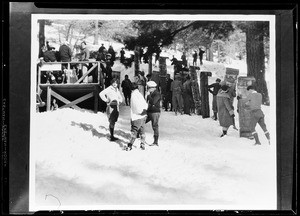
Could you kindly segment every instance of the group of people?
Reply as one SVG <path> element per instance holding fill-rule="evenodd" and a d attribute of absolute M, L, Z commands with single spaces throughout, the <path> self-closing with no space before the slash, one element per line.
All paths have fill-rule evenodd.
<path fill-rule="evenodd" d="M 209 92 L 213 94 L 213 98 L 212 107 L 214 113 L 213 120 L 219 120 L 220 125 L 222 128 L 222 132 L 221 137 L 225 137 L 223 136 L 227 135 L 228 128 L 232 125 L 234 129 L 238 130 L 235 125 L 235 117 L 234 110 L 233 101 L 236 96 L 236 92 L 234 86 L 229 86 L 225 81 L 221 81 L 218 77 L 215 83 L 208 86 Z M 264 114 L 261 109 L 262 99 L 262 95 L 256 91 L 254 86 L 247 86 L 248 95 L 245 101 L 245 107 L 250 113 L 251 117 L 250 124 L 252 136 L 250 138 L 255 140 L 255 145 L 261 145 L 256 129 L 255 129 L 258 123 L 264 132 L 266 137 L 270 144 L 270 135 L 267 129 L 264 118 Z M 240 100 L 240 96 L 237 96 L 237 99 Z"/>
<path fill-rule="evenodd" d="M 152 144 L 158 146 L 159 130 L 159 124 L 158 124 L 161 113 L 161 109 L 160 105 L 162 100 L 162 96 L 159 90 L 156 82 L 151 80 L 146 83 L 147 89 L 147 94 L 146 98 L 139 89 L 137 82 L 130 82 L 131 99 L 126 103 L 130 104 L 131 128 L 131 138 L 127 145 L 126 150 L 130 151 L 136 139 L 140 137 L 140 148 L 144 151 L 146 143 L 145 137 L 145 124 L 151 121 L 152 128 L 154 132 L 153 136 L 154 140 Z M 214 97 L 213 102 L 214 116 L 215 120 L 219 119 L 220 126 L 222 127 L 222 137 L 226 136 L 228 130 L 231 125 L 235 126 L 234 121 L 234 108 L 232 102 L 232 98 L 230 90 L 235 88 L 230 87 L 225 83 L 221 83 L 221 79 L 217 79 L 215 84 L 209 86 L 209 88 L 214 88 L 211 91 Z M 251 118 L 251 126 L 252 138 L 255 139 L 255 145 L 261 145 L 256 129 L 256 125 L 259 124 L 263 130 L 267 139 L 270 141 L 270 135 L 267 129 L 264 119 L 264 114 L 261 109 L 262 99 L 262 95 L 256 91 L 253 86 L 248 86 L 247 90 L 249 93 L 246 99 L 246 109 L 250 110 Z M 118 79 L 113 78 L 110 86 L 100 92 L 99 97 L 108 104 L 106 111 L 109 120 L 110 140 L 115 142 L 117 139 L 114 135 L 114 128 L 119 116 L 119 107 L 123 100 L 121 93 L 118 88 Z M 180 88 L 180 81 L 176 78 L 172 83 L 174 93 L 176 88 Z M 176 104 L 179 100 L 175 95 L 176 101 L 173 105 L 175 110 L 177 109 Z M 126 77 L 124 81 L 128 82 L 127 74 Z M 187 83 L 190 81 L 187 78 Z"/>
<path fill-rule="evenodd" d="M 146 145 L 145 136 L 145 124 L 151 121 L 152 126 L 154 133 L 154 142 L 150 145 L 154 145 L 158 146 L 159 130 L 159 126 L 158 124 L 160 116 L 160 105 L 162 97 L 160 93 L 157 89 L 157 84 L 153 81 L 147 81 L 147 89 L 148 93 L 146 99 L 140 91 L 138 87 L 138 83 L 136 82 L 131 83 L 130 113 L 131 113 L 131 137 L 130 141 L 127 145 L 126 150 L 131 151 L 134 141 L 139 137 L 141 141 L 140 143 L 140 147 L 143 151 Z M 99 93 L 100 98 L 107 103 L 107 107 L 106 112 L 108 117 L 110 134 L 110 141 L 116 141 L 117 139 L 114 135 L 114 128 L 119 116 L 119 107 L 123 100 L 121 93 L 118 88 L 118 79 L 114 78 L 111 81 L 111 85 Z"/>

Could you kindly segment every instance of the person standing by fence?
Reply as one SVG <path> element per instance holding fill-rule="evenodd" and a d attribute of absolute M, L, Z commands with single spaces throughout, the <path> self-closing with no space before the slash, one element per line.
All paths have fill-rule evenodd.
<path fill-rule="evenodd" d="M 109 122 L 110 139 L 111 141 L 115 141 L 119 139 L 115 137 L 114 136 L 114 128 L 119 116 L 119 105 L 123 100 L 120 92 L 118 88 L 118 79 L 114 78 L 111 81 L 111 85 L 105 89 L 100 92 L 99 95 L 102 100 L 107 103 L 107 106 L 106 111 Z"/>
<path fill-rule="evenodd" d="M 218 119 L 217 114 L 218 110 L 217 105 L 217 95 L 219 91 L 221 86 L 220 84 L 221 80 L 218 78 L 217 78 L 215 83 L 212 84 L 208 86 L 208 91 L 213 95 L 212 108 L 214 114 L 213 119 L 216 120 Z"/>

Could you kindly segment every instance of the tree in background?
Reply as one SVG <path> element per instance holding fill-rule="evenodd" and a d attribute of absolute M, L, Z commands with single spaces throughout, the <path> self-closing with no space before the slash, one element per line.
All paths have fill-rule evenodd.
<path fill-rule="evenodd" d="M 240 22 L 236 24 L 242 31 L 246 33 L 246 47 L 247 69 L 247 76 L 251 76 L 255 77 L 257 90 L 262 94 L 263 98 L 263 104 L 268 105 L 270 104 L 267 86 L 265 78 L 265 59 L 269 57 L 269 47 L 265 45 L 265 41 L 268 45 L 269 35 L 269 22 L 263 21 L 249 21 L 245 22 Z"/>

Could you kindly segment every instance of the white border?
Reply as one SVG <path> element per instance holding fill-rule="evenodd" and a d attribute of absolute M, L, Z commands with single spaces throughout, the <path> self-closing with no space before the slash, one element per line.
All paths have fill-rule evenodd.
<path fill-rule="evenodd" d="M 219 14 L 201 15 L 187 14 L 175 15 L 147 14 L 148 15 L 132 14 L 125 15 L 115 14 L 105 15 L 101 14 L 97 15 L 97 14 L 88 15 L 84 14 L 32 14 L 31 25 L 31 96 L 31 109 L 30 113 L 31 117 L 30 122 L 30 154 L 29 199 L 29 211 L 48 210 L 58 210 L 56 206 L 35 206 L 35 154 L 34 150 L 36 145 L 35 138 L 36 136 L 34 128 L 36 128 L 36 112 L 36 100 L 35 96 L 36 92 L 36 62 L 38 54 L 38 39 L 34 36 L 38 35 L 38 25 L 37 21 L 40 19 L 57 19 L 72 20 L 76 19 L 83 20 L 91 20 L 95 19 L 102 20 L 196 20 L 219 21 L 270 21 L 270 75 L 269 79 L 270 83 L 269 96 L 271 102 L 270 107 L 270 118 L 273 122 L 269 126 L 269 130 L 271 135 L 272 145 L 276 145 L 276 66 L 275 55 L 276 51 L 275 42 L 275 15 L 223 15 Z M 72 210 L 146 210 L 215 210 L 213 209 L 233 210 L 232 206 L 224 205 L 144 205 L 102 205 L 100 206 L 61 206 L 59 210 Z M 249 210 L 249 206 L 245 206 L 238 210 Z M 250 210 L 270 210 L 257 207 L 254 209 Z M 277 196 L 274 196 L 274 203 L 277 203 Z M 274 172 L 277 177 L 277 171 L 276 166 Z M 274 153 L 276 156 L 276 146 L 274 149 Z M 277 195 L 277 188 L 275 188 L 275 194 Z"/>

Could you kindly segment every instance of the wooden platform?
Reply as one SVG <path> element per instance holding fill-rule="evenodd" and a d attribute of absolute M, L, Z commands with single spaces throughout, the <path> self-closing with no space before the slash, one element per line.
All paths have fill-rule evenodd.
<path fill-rule="evenodd" d="M 47 101 L 46 103 L 47 107 L 47 111 L 49 111 L 51 107 L 51 103 L 52 97 L 53 97 L 64 103 L 65 105 L 58 107 L 61 108 L 65 108 L 69 107 L 76 108 L 80 108 L 78 104 L 90 98 L 94 98 L 94 112 L 98 112 L 98 100 L 100 89 L 100 85 L 98 84 L 40 84 L 40 89 L 46 92 L 47 94 Z"/>

